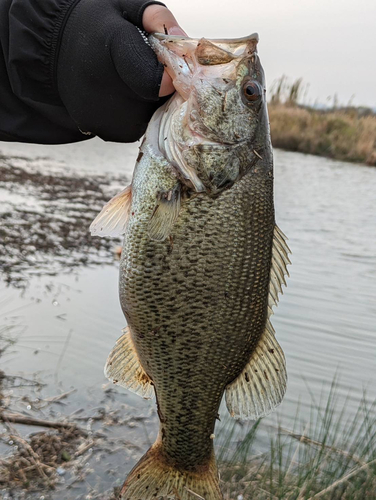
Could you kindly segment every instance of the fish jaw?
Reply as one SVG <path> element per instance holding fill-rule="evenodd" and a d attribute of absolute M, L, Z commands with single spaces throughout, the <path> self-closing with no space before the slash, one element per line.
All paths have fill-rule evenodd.
<path fill-rule="evenodd" d="M 184 100 L 188 100 L 196 80 L 200 78 L 208 79 L 223 78 L 231 80 L 236 79 L 237 68 L 241 60 L 257 52 L 258 34 L 255 33 L 247 37 L 234 39 L 219 39 L 193 38 L 155 33 L 149 37 L 150 44 L 160 60 L 164 65 L 167 72 L 172 79 L 175 87 Z"/>

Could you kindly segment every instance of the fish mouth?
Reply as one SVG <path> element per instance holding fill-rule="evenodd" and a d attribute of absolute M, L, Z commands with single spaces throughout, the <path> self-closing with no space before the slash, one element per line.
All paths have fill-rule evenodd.
<path fill-rule="evenodd" d="M 253 33 L 245 37 L 235 38 L 210 39 L 206 38 L 193 38 L 186 36 L 176 35 L 172 35 L 155 32 L 149 36 L 149 40 L 153 48 L 153 45 L 162 45 L 170 51 L 172 51 L 179 55 L 188 54 L 192 55 L 193 52 L 197 51 L 202 52 L 203 49 L 209 50 L 215 48 L 219 51 L 224 51 L 233 56 L 233 58 L 243 56 L 247 53 L 256 51 L 256 48 L 259 41 L 259 37 L 258 33 Z"/>
<path fill-rule="evenodd" d="M 248 43 L 251 41 L 259 42 L 259 35 L 255 32 L 248 36 L 237 38 L 231 38 L 225 39 L 227 38 L 217 39 L 205 39 L 215 44 L 225 44 L 230 45 L 234 47 L 243 45 Z M 155 32 L 150 35 L 156 38 L 161 41 L 167 40 L 176 41 L 189 41 L 198 42 L 203 38 L 198 38 L 186 37 L 179 35 L 172 35 Z"/>
<path fill-rule="evenodd" d="M 195 76 L 199 74 L 204 78 L 212 78 L 216 74 L 231 80 L 235 79 L 236 69 L 239 62 L 257 52 L 257 46 L 259 38 L 257 32 L 245 37 L 230 39 L 218 39 L 192 38 L 184 36 L 159 33 L 153 33 L 149 38 L 149 42 L 161 62 L 172 79 L 175 87 L 184 100 L 188 99 Z"/>

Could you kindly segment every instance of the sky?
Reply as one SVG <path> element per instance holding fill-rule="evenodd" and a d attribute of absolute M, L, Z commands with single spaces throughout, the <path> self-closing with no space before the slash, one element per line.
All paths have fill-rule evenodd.
<path fill-rule="evenodd" d="M 339 104 L 346 105 L 350 102 L 356 105 L 364 105 L 376 108 L 376 0 L 261 0 L 257 2 L 249 0 L 191 0 L 187 3 L 180 0 L 162 0 L 175 15 L 183 29 L 192 37 L 221 38 L 238 38 L 258 31 L 260 38 L 258 52 L 266 74 L 268 87 L 278 78 L 285 75 L 292 81 L 302 77 L 305 84 L 310 84 L 305 99 L 305 104 L 331 104 L 336 94 Z"/>

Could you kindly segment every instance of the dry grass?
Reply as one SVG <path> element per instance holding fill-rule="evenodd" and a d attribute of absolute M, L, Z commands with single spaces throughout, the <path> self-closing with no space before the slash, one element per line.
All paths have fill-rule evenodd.
<path fill-rule="evenodd" d="M 370 114 L 363 116 L 354 108 L 324 111 L 299 106 L 289 103 L 271 102 L 269 106 L 269 112 L 271 127 L 272 142 L 275 147 L 287 150 L 318 155 L 345 161 L 364 163 L 376 167 L 376 114 Z"/>
<path fill-rule="evenodd" d="M 298 104 L 304 102 L 308 86 L 304 84 L 301 77 L 294 82 L 290 82 L 288 78 L 284 75 L 272 85 L 270 92 L 269 114 L 270 118 L 272 142 L 275 147 L 287 150 L 323 156 L 339 160 L 362 163 L 372 166 L 376 166 L 376 114 L 369 108 L 339 107 L 337 98 L 334 96 L 332 109 L 322 110 Z"/>
<path fill-rule="evenodd" d="M 227 429 L 222 438 L 218 454 L 220 466 L 222 487 L 225 500 L 317 500 L 376 500 L 376 420 L 375 416 L 376 402 L 370 404 L 365 395 L 359 406 L 357 413 L 351 417 L 347 416 L 347 400 L 339 405 L 336 381 L 333 381 L 329 394 L 318 401 L 313 397 L 309 420 L 302 421 L 297 413 L 294 423 L 302 432 L 291 431 L 277 425 L 269 425 L 269 446 L 264 453 L 256 453 L 258 445 L 257 438 L 259 431 L 265 429 L 263 422 L 257 422 L 253 425 L 240 443 L 235 452 L 227 447 L 235 434 L 232 428 Z"/>

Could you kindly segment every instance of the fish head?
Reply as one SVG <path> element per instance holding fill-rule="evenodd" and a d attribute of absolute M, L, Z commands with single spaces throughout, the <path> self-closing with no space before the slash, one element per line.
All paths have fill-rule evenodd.
<path fill-rule="evenodd" d="M 209 40 L 159 34 L 155 33 L 149 37 L 151 45 L 173 81 L 175 87 L 182 100 L 186 102 L 187 122 L 192 133 L 206 141 L 230 145 L 253 140 L 262 124 L 268 129 L 268 122 L 266 112 L 265 81 L 264 73 L 257 52 L 258 35 L 254 34 L 244 38 L 234 39 Z"/>

